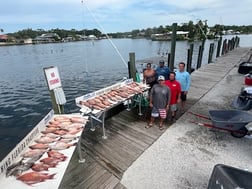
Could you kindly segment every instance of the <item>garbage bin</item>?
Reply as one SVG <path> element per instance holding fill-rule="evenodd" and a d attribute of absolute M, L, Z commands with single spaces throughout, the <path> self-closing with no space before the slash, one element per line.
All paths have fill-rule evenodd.
<path fill-rule="evenodd" d="M 252 187 L 252 173 L 247 171 L 236 168 L 229 166 L 221 164 L 217 164 L 214 168 L 208 184 L 208 189 L 251 189 Z"/>

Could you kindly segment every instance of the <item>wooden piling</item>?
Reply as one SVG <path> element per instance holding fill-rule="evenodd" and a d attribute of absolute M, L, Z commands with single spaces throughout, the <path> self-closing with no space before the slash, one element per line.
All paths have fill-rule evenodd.
<path fill-rule="evenodd" d="M 203 53 L 202 46 L 201 44 L 199 47 L 198 57 L 197 60 L 197 64 L 196 69 L 199 69 L 201 66 L 202 59 L 201 58 Z"/>
<path fill-rule="evenodd" d="M 208 63 L 211 63 L 212 61 L 213 54 L 214 50 L 214 43 L 211 43 L 209 49 Z"/>
<path fill-rule="evenodd" d="M 237 37 L 236 40 L 236 47 L 239 47 L 240 38 L 236 36 Z"/>
<path fill-rule="evenodd" d="M 193 42 L 191 45 L 190 43 L 190 48 L 188 49 L 187 60 L 187 68 L 186 68 L 188 73 L 191 73 L 192 71 L 192 58 L 194 45 Z"/>
<path fill-rule="evenodd" d="M 222 37 L 220 37 L 220 39 L 218 41 L 217 51 L 216 54 L 216 58 L 220 56 L 220 53 L 222 41 Z"/>
<path fill-rule="evenodd" d="M 227 53 L 227 40 L 226 38 L 223 42 L 222 49 L 222 53 L 221 54 L 223 55 Z"/>
<path fill-rule="evenodd" d="M 129 65 L 129 74 L 130 78 L 133 78 L 133 82 L 134 81 L 138 80 L 136 78 L 136 73 L 135 58 L 135 53 L 131 52 L 130 54 L 129 52 L 129 60 L 130 58 Z"/>
<path fill-rule="evenodd" d="M 177 23 L 173 23 L 172 28 L 172 32 L 171 47 L 171 53 L 170 60 L 170 64 L 169 66 L 170 70 L 173 70 L 174 68 L 175 55 L 176 43 L 176 35 L 177 27 Z"/>
<path fill-rule="evenodd" d="M 167 65 L 170 69 L 171 59 L 171 53 L 168 53 L 168 57 L 167 62 L 168 65 Z"/>

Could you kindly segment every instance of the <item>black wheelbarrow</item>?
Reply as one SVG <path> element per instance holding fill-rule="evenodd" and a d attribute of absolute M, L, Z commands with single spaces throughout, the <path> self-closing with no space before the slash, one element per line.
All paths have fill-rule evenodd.
<path fill-rule="evenodd" d="M 194 121 L 191 122 L 195 123 L 198 124 L 198 125 L 216 129 L 223 130 L 230 132 L 232 136 L 239 138 L 241 138 L 248 134 L 248 130 L 245 126 L 249 123 L 252 122 L 252 115 L 249 113 L 244 111 L 238 110 L 210 110 L 209 113 L 209 117 L 208 117 L 204 115 L 198 114 L 191 112 L 187 112 L 198 117 L 205 119 L 211 120 L 213 124 L 206 123 L 202 123 Z"/>

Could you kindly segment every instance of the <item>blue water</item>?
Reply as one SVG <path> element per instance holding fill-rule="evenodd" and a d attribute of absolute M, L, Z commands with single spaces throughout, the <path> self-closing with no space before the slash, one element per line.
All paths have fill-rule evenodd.
<path fill-rule="evenodd" d="M 67 43 L 49 44 L 34 45 L 14 46 L 0 46 L 0 106 L 0 161 L 52 108 L 48 90 L 44 75 L 43 68 L 50 66 L 57 66 L 59 70 L 60 75 L 67 100 L 65 107 L 65 113 L 71 113 L 78 112 L 74 99 L 77 97 L 90 92 L 113 84 L 129 74 L 127 68 L 122 60 L 108 40 L 102 40 L 98 41 L 88 41 Z M 170 42 L 164 42 L 152 41 L 144 39 L 113 39 L 112 41 L 126 62 L 128 62 L 130 52 L 135 52 L 136 59 L 141 59 L 156 56 L 158 51 L 162 54 L 170 50 Z M 176 52 L 175 63 L 182 61 L 186 61 L 187 53 L 190 43 L 184 41 L 176 43 Z M 250 46 L 252 43 L 252 35 L 241 36 L 240 46 Z M 203 64 L 207 62 L 207 55 L 210 42 L 218 43 L 215 41 L 207 41 L 204 53 Z M 196 42 L 194 46 L 193 65 L 196 66 L 197 55 L 199 43 Z"/>

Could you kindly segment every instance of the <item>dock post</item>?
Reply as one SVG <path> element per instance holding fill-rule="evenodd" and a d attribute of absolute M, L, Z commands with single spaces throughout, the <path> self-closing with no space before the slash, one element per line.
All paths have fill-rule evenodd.
<path fill-rule="evenodd" d="M 222 37 L 220 37 L 220 39 L 218 41 L 217 51 L 216 54 L 216 58 L 220 56 L 220 52 L 222 41 Z"/>
<path fill-rule="evenodd" d="M 55 94 L 53 90 L 49 90 L 51 98 L 53 109 L 55 114 L 64 114 L 64 106 L 63 105 L 59 105 L 56 103 L 56 99 Z"/>
<path fill-rule="evenodd" d="M 64 112 L 64 106 L 61 104 L 57 104 L 56 97 L 56 95 L 53 89 L 50 88 L 48 82 L 49 82 L 47 77 L 46 70 L 50 69 L 54 69 L 55 67 L 53 66 L 49 66 L 51 67 L 47 67 L 43 68 L 44 74 L 47 81 L 47 85 L 50 95 L 53 109 L 55 114 L 63 114 Z"/>
<path fill-rule="evenodd" d="M 208 63 L 211 63 L 212 62 L 212 58 L 214 49 L 214 43 L 211 43 L 210 45 L 209 52 Z"/>
<path fill-rule="evenodd" d="M 129 60 L 130 58 L 129 65 L 129 74 L 130 78 L 133 78 L 133 81 L 136 81 L 136 73 L 135 58 L 135 54 L 136 53 L 133 52 L 129 53 Z"/>
<path fill-rule="evenodd" d="M 169 67 L 171 71 L 172 70 L 173 72 L 174 66 L 175 57 L 176 41 L 176 35 L 177 27 L 177 23 L 173 23 L 172 28 L 172 33 L 171 46 L 171 50 L 170 63 Z"/>
<path fill-rule="evenodd" d="M 170 64 L 171 58 L 171 53 L 168 53 L 168 57 L 167 62 L 168 65 L 167 65 L 170 69 L 170 66 L 171 62 Z"/>
<path fill-rule="evenodd" d="M 227 52 L 227 40 L 226 38 L 223 42 L 222 49 L 222 55 L 226 54 Z"/>
<path fill-rule="evenodd" d="M 197 62 L 197 69 L 201 67 L 203 55 L 205 43 L 205 39 L 203 39 L 202 43 L 199 47 L 199 52 Z"/>
<path fill-rule="evenodd" d="M 191 73 L 192 63 L 192 58 L 194 45 L 193 42 L 191 45 L 190 43 L 190 48 L 188 49 L 187 64 L 187 68 L 186 68 L 188 73 Z"/>
<path fill-rule="evenodd" d="M 236 47 L 239 47 L 240 38 L 236 36 L 237 37 L 236 40 Z"/>
<path fill-rule="evenodd" d="M 202 45 L 200 45 L 199 48 L 198 56 L 197 60 L 197 64 L 196 69 L 199 69 L 201 66 L 201 59 L 203 51 L 202 49 Z"/>

